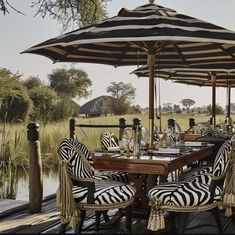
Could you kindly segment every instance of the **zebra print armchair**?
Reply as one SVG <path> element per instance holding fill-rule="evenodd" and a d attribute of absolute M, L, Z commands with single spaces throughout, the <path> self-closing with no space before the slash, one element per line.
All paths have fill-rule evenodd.
<path fill-rule="evenodd" d="M 179 232 L 182 233 L 186 227 L 188 215 L 189 212 L 198 212 L 208 210 L 213 211 L 218 229 L 220 233 L 223 231 L 221 224 L 218 207 L 223 204 L 223 199 L 224 179 L 231 170 L 232 163 L 234 160 L 234 140 L 227 140 L 221 147 L 215 158 L 211 173 L 203 169 L 197 174 L 189 177 L 183 181 L 161 184 L 152 188 L 148 194 L 150 201 L 151 209 L 151 213 L 149 218 L 148 229 L 155 231 L 165 228 L 165 222 L 163 212 L 168 210 L 170 213 L 171 230 L 176 232 L 175 217 L 176 213 L 183 213 L 180 221 Z"/>
<path fill-rule="evenodd" d="M 92 210 L 96 212 L 96 227 L 99 231 L 100 219 L 101 213 L 114 209 L 126 208 L 126 216 L 127 220 L 126 227 L 129 232 L 131 231 L 131 205 L 133 201 L 136 190 L 133 186 L 123 183 L 104 180 L 100 180 L 96 181 L 95 178 L 92 158 L 86 146 L 77 140 L 66 138 L 61 141 L 59 147 L 58 151 L 60 162 L 60 182 L 57 197 L 57 203 L 59 206 L 61 214 L 61 228 L 60 232 L 64 234 L 65 229 L 68 224 L 75 228 L 76 228 L 76 233 L 81 233 L 82 228 L 85 216 L 87 210 Z"/>
<path fill-rule="evenodd" d="M 110 180 L 120 182 L 129 182 L 128 173 L 124 172 L 108 171 L 103 171 L 105 172 L 101 172 L 99 176 L 97 174 L 96 178 L 98 179 L 105 180 Z M 113 133 L 108 131 L 105 131 L 101 133 L 100 138 L 100 144 L 102 149 L 104 150 L 108 150 L 109 147 L 118 147 L 119 145 L 118 139 Z"/>

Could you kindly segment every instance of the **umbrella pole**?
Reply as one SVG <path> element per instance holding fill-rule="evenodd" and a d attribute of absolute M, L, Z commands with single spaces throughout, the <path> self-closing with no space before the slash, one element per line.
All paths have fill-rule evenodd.
<path fill-rule="evenodd" d="M 153 142 L 154 118 L 154 74 L 155 58 L 155 54 L 148 54 L 148 58 L 149 76 L 149 136 L 150 134 L 149 144 L 150 148 L 153 147 Z"/>
<path fill-rule="evenodd" d="M 230 120 L 231 112 L 230 106 L 231 102 L 231 88 L 230 84 L 228 84 L 227 91 L 227 106 L 228 104 L 227 109 L 227 116 L 229 119 L 227 120 Z"/>
<path fill-rule="evenodd" d="M 216 79 L 215 75 L 211 75 L 212 81 L 212 124 L 214 130 L 216 126 Z"/>
<path fill-rule="evenodd" d="M 160 95 L 161 97 L 160 90 L 160 78 L 158 78 L 158 90 L 159 100 L 158 98 L 159 102 L 159 119 L 160 117 L 159 121 L 160 129 L 159 127 L 160 131 L 161 133 L 162 131 L 162 122 L 161 115 L 162 117 L 161 112 L 161 99 Z"/>

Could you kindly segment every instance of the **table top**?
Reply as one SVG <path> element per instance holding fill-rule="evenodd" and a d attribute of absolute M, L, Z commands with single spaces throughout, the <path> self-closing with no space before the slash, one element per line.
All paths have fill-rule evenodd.
<path fill-rule="evenodd" d="M 100 170 L 110 170 L 127 172 L 131 173 L 154 174 L 165 175 L 195 161 L 200 160 L 207 157 L 211 155 L 213 151 L 213 144 L 207 144 L 206 146 L 198 147 L 185 147 L 185 151 L 179 154 L 149 154 L 147 153 L 137 157 L 132 155 L 128 156 L 122 155 L 119 153 L 108 153 L 94 152 L 92 157 L 94 164 L 95 169 Z"/>

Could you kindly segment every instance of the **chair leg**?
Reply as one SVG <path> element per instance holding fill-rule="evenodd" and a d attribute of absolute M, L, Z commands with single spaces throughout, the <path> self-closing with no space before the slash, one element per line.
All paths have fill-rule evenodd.
<path fill-rule="evenodd" d="M 82 229 L 86 214 L 86 211 L 84 210 L 82 210 L 81 209 L 80 214 L 81 219 L 79 225 L 78 223 L 75 230 L 75 234 L 81 234 Z"/>
<path fill-rule="evenodd" d="M 130 233 L 132 232 L 132 207 L 131 205 L 127 207 L 126 208 L 126 228 L 129 234 Z"/>
<path fill-rule="evenodd" d="M 189 213 L 187 212 L 182 212 L 184 213 L 180 213 L 179 222 L 179 233 L 184 233 L 187 223 L 189 215 Z"/>
<path fill-rule="evenodd" d="M 103 217 L 105 221 L 105 222 L 109 222 L 110 221 L 109 217 L 107 213 L 109 212 L 107 211 L 103 211 Z"/>
<path fill-rule="evenodd" d="M 169 221 L 170 219 L 169 223 L 170 221 L 170 230 L 172 234 L 176 234 L 177 233 L 176 222 L 176 218 L 175 220 L 176 214 L 176 212 L 170 212 L 169 217 L 170 215 Z"/>
<path fill-rule="evenodd" d="M 214 209 L 213 207 L 212 212 L 214 215 L 216 223 L 219 233 L 223 233 L 223 228 L 221 222 L 219 211 L 218 207 L 215 208 Z"/>
<path fill-rule="evenodd" d="M 59 232 L 61 234 L 65 234 L 66 226 L 69 224 L 67 223 L 63 224 L 61 224 Z"/>
<path fill-rule="evenodd" d="M 100 221 L 101 213 L 103 212 L 99 211 L 97 211 L 95 212 L 96 218 L 96 223 L 95 221 L 96 230 L 99 231 L 100 227 Z"/>

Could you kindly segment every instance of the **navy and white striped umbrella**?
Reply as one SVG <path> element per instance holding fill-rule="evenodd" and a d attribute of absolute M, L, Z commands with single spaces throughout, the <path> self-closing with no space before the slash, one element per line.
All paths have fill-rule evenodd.
<path fill-rule="evenodd" d="M 227 115 L 230 119 L 230 101 L 231 95 L 230 97 L 231 88 L 235 86 L 235 69 L 211 69 L 209 65 L 207 69 L 203 68 L 201 69 L 185 68 L 165 69 L 159 70 L 158 66 L 155 66 L 154 73 L 155 78 L 161 78 L 165 80 L 171 80 L 175 83 L 180 83 L 190 85 L 204 86 L 208 86 L 212 87 L 212 118 L 214 128 L 216 123 L 216 117 L 215 113 L 216 107 L 216 92 L 215 87 L 227 87 L 228 91 L 227 100 L 228 106 Z M 142 67 L 131 72 L 139 77 L 149 77 L 149 70 L 147 66 L 142 66 Z M 223 63 L 229 67 L 233 64 L 231 63 Z"/>
<path fill-rule="evenodd" d="M 107 19 L 101 22 L 83 27 L 55 38 L 51 39 L 25 50 L 24 53 L 32 53 L 45 56 L 53 60 L 53 62 L 81 62 L 107 64 L 115 66 L 134 65 L 149 65 L 150 70 L 149 83 L 149 102 L 150 136 L 152 136 L 154 120 L 154 87 L 153 70 L 155 63 L 159 64 L 160 68 L 171 68 L 180 67 L 184 68 L 212 64 L 216 67 L 220 67 L 223 62 L 234 61 L 235 45 L 235 33 L 231 31 L 207 22 L 188 16 L 178 13 L 174 10 L 153 4 L 148 4 L 138 7 L 134 10 L 120 9 L 118 15 Z"/>
<path fill-rule="evenodd" d="M 214 75 L 216 79 L 215 80 L 215 86 L 220 87 L 228 87 L 228 85 L 231 87 L 235 87 L 235 69 L 231 69 L 230 70 L 224 69 L 201 69 L 185 68 L 163 69 L 159 70 L 157 65 L 155 67 L 154 72 L 154 76 L 157 78 L 161 78 L 165 80 L 171 80 L 176 83 L 180 83 L 192 85 L 205 86 L 213 86 L 212 75 Z M 149 70 L 148 66 L 143 66 L 130 73 L 136 75 L 139 77 L 148 77 L 149 75 Z M 232 64 L 230 63 L 226 64 L 225 62 L 224 65 L 230 66 Z M 234 63 L 234 68 L 235 68 L 235 64 Z"/>

